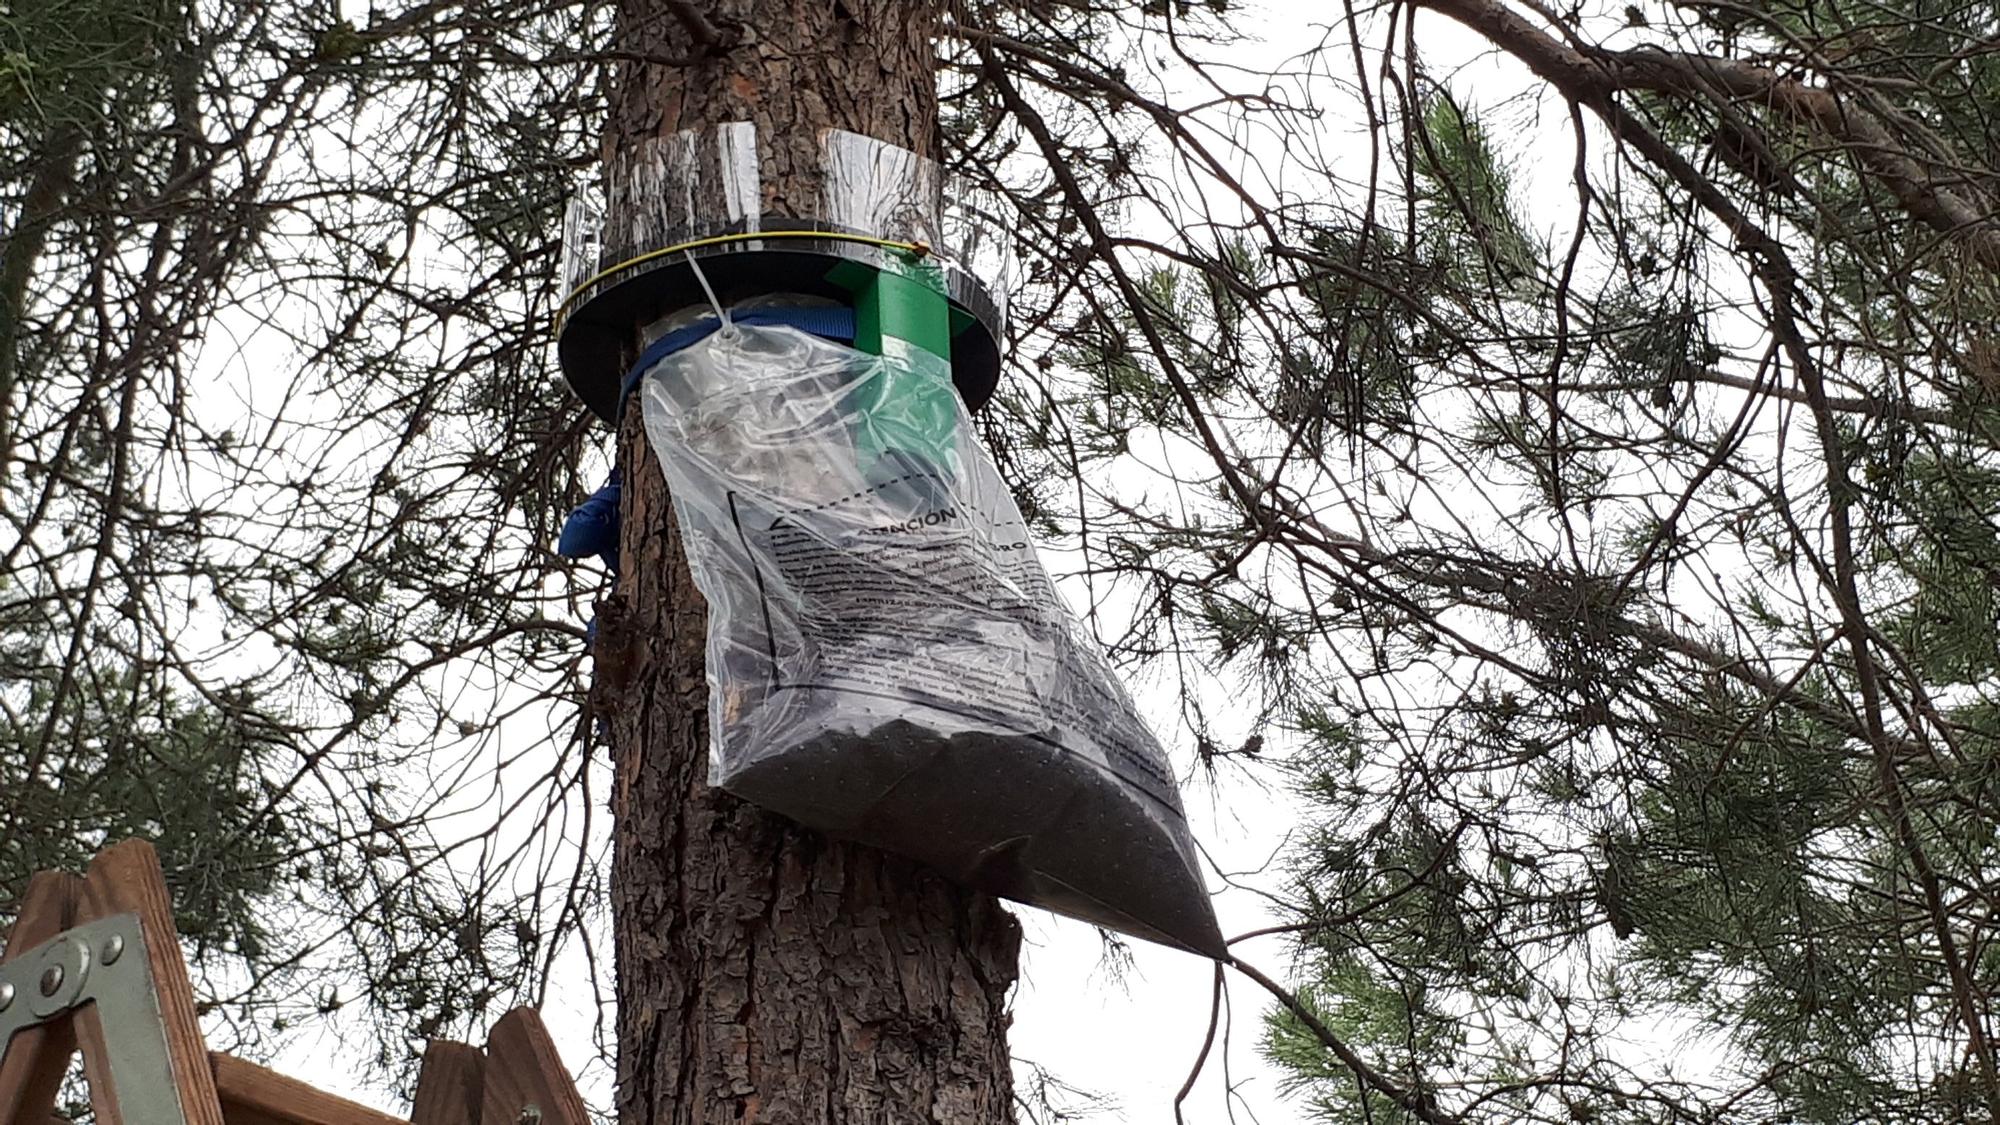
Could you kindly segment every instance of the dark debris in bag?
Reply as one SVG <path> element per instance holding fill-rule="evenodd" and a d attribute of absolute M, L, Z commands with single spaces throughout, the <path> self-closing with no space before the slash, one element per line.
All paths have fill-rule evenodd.
<path fill-rule="evenodd" d="M 834 728 L 762 759 L 731 777 L 730 791 L 824 832 L 921 859 L 956 881 L 1160 943 L 1217 958 L 1227 955 L 1185 834 L 1178 810 L 1166 810 L 1072 753 L 1039 738 L 974 729 L 948 733 L 922 721 L 926 708 L 909 705 L 905 718 L 889 719 L 863 734 Z"/>
<path fill-rule="evenodd" d="M 708 602 L 713 784 L 808 826 L 913 857 L 968 885 L 1206 956 L 1226 956 L 1167 759 L 1101 655 L 1069 615 L 1038 562 L 1017 509 L 963 414 L 940 441 L 935 411 L 900 417 L 877 389 L 886 360 L 788 328 L 747 326 L 660 360 L 641 389 L 649 440 L 668 478 L 696 580 Z"/>

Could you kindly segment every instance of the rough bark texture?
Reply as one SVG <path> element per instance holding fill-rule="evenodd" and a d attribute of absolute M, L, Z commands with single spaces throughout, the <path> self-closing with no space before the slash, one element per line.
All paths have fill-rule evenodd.
<path fill-rule="evenodd" d="M 1019 928 L 994 899 L 958 888 L 913 863 L 815 835 L 706 787 L 705 608 L 691 581 L 664 484 L 632 410 L 619 436 L 625 474 L 623 582 L 600 613 L 598 700 L 610 715 L 616 774 L 613 897 L 617 951 L 620 1120 L 650 1125 L 765 1122 L 774 1125 L 989 1125 L 1013 1121 L 1005 1000 L 1016 973 Z M 753 120 L 764 140 L 766 209 L 783 214 L 816 191 L 813 153 L 819 128 L 840 126 L 924 152 L 934 152 L 936 106 L 931 33 L 938 13 L 932 0 L 729 0 L 719 3 L 623 0 L 619 50 L 689 65 L 627 64 L 614 99 L 607 151 L 656 135 L 733 120 Z"/>

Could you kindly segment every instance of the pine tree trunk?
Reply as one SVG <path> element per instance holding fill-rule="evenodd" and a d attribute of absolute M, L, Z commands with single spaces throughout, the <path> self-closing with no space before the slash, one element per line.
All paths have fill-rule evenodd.
<path fill-rule="evenodd" d="M 1016 975 L 1019 928 L 994 899 L 953 886 L 913 863 L 819 836 L 706 787 L 705 607 L 691 581 L 661 475 L 643 440 L 636 408 L 627 413 L 618 451 L 625 470 L 623 580 L 601 612 L 597 698 L 609 714 L 615 763 L 613 897 L 618 985 L 618 1109 L 621 1122 L 651 1125 L 765 1122 L 771 1125 L 995 1125 L 1013 1121 L 1005 997 Z M 766 214 L 795 213 L 792 201 L 814 199 L 817 131 L 836 126 L 930 154 L 935 151 L 934 0 L 727 0 L 705 3 L 622 0 L 617 49 L 654 58 L 695 60 L 689 65 L 625 64 L 613 97 L 606 152 L 655 136 L 739 119 L 755 122 L 762 142 Z"/>

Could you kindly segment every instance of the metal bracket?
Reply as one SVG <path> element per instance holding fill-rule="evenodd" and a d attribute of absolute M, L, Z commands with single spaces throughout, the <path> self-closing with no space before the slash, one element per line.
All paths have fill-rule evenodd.
<path fill-rule="evenodd" d="M 0 965 L 0 1056 L 17 1031 L 66 1016 L 94 1002 L 106 1057 L 100 1060 L 123 1125 L 188 1125 L 176 1079 L 145 938 L 137 913 L 124 913 L 79 925 Z"/>

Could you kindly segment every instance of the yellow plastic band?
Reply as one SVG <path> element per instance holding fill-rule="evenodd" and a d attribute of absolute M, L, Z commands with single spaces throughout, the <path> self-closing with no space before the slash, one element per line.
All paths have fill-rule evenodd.
<path fill-rule="evenodd" d="M 611 276 L 640 264 L 693 249 L 728 243 L 793 238 L 854 242 L 907 252 L 920 257 L 931 253 L 928 244 L 906 242 L 870 236 L 837 232 L 796 230 L 720 235 L 685 242 L 641 254 L 602 270 L 578 285 L 561 301 L 554 319 L 554 328 L 558 332 L 570 313 L 572 304 L 580 294 Z"/>

